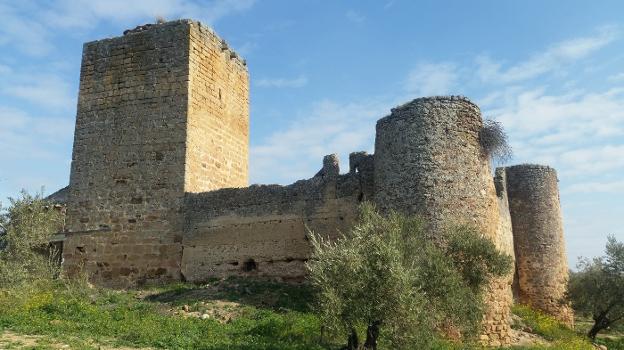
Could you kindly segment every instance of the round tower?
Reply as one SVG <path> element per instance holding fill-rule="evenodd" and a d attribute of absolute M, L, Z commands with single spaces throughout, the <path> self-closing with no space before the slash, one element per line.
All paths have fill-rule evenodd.
<path fill-rule="evenodd" d="M 488 156 L 483 153 L 479 140 L 479 134 L 482 127 L 482 119 L 479 107 L 464 97 L 452 97 L 420 98 L 393 109 L 390 115 L 379 120 L 376 126 L 375 161 L 375 202 L 382 211 L 395 210 L 409 214 L 419 214 L 427 220 L 431 233 L 434 237 L 450 225 L 467 223 L 479 228 L 484 235 L 495 241 L 499 227 L 499 212 L 496 193 Z M 506 344 L 510 342 L 509 311 L 512 301 L 510 288 L 512 276 L 493 282 L 487 294 L 488 311 L 485 317 L 483 341 L 492 345 Z"/>
<path fill-rule="evenodd" d="M 573 314 L 571 308 L 561 301 L 567 289 L 568 269 L 559 196 L 557 175 L 555 169 L 547 166 L 528 164 L 507 167 L 507 182 L 509 203 L 512 222 L 517 271 L 516 292 L 519 302 L 535 307 L 569 325 L 573 325 Z"/>

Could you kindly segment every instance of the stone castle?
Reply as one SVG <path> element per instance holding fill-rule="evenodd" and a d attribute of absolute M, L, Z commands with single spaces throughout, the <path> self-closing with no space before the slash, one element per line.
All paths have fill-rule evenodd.
<path fill-rule="evenodd" d="M 84 270 L 95 283 L 114 286 L 130 286 L 150 282 L 174 280 L 202 281 L 212 277 L 259 276 L 294 282 L 306 278 L 305 262 L 311 252 L 306 230 L 332 235 L 348 230 L 355 220 L 361 201 L 373 201 L 381 211 L 394 210 L 426 217 L 434 234 L 450 223 L 469 223 L 481 229 L 501 250 L 515 257 L 516 272 L 493 283 L 489 288 L 482 341 L 494 345 L 510 343 L 510 307 L 514 297 L 571 324 L 571 310 L 558 302 L 565 290 L 568 273 L 555 169 L 546 166 L 520 165 L 497 169 L 493 177 L 490 161 L 480 145 L 479 136 L 483 124 L 479 107 L 463 97 L 421 97 L 394 109 L 376 124 L 375 153 L 355 152 L 349 156 L 349 172 L 341 175 L 336 155 L 325 156 L 321 170 L 312 178 L 289 185 L 248 185 L 249 113 L 249 80 L 246 62 L 208 27 L 190 19 L 157 24 L 141 26 L 125 32 L 123 36 L 84 44 L 70 180 L 69 186 L 50 197 L 66 204 L 66 226 L 59 237 L 63 253 L 62 267 L 67 275 Z"/>

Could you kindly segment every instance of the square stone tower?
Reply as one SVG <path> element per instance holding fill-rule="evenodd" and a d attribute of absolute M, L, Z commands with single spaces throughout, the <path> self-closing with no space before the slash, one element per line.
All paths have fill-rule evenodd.
<path fill-rule="evenodd" d="M 83 52 L 67 214 L 67 229 L 63 252 L 65 272 L 69 274 L 84 270 L 97 282 L 110 285 L 127 285 L 155 280 L 179 279 L 183 222 L 182 204 L 185 193 L 207 191 L 222 188 L 247 186 L 249 129 L 248 74 L 245 63 L 209 28 L 191 20 L 181 20 L 166 23 L 141 26 L 125 32 L 123 36 L 86 43 Z"/>

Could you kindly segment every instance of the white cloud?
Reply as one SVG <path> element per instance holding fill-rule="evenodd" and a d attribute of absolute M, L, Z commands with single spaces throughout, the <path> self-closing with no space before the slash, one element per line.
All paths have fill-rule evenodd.
<path fill-rule="evenodd" d="M 12 6 L 8 3 L 0 4 L 0 46 L 9 46 L 29 55 L 36 56 L 42 56 L 48 53 L 52 50 L 53 46 L 50 42 L 50 33 L 44 25 L 31 16 L 23 15 L 18 12 L 18 9 Z"/>
<path fill-rule="evenodd" d="M 59 155 L 55 153 L 51 147 L 55 145 L 71 144 L 71 137 L 74 125 L 73 118 L 49 117 L 34 117 L 21 110 L 13 108 L 0 107 L 0 124 L 3 126 L 0 130 L 0 164 L 10 164 L 8 160 L 17 160 L 58 159 Z"/>
<path fill-rule="evenodd" d="M 316 103 L 309 111 L 295 119 L 289 126 L 274 133 L 259 143 L 251 147 L 251 160 L 252 182 L 259 183 L 289 183 L 299 179 L 310 178 L 322 167 L 322 156 L 337 152 L 341 161 L 342 170 L 348 169 L 348 156 L 350 152 L 362 150 L 372 152 L 375 132 L 375 122 L 388 113 L 391 107 L 398 102 L 384 99 L 372 99 L 367 101 L 348 103 L 339 103 L 327 100 Z"/>
<path fill-rule="evenodd" d="M 607 80 L 613 82 L 619 82 L 624 81 L 624 71 L 623 73 L 615 74 L 611 76 L 608 77 Z"/>
<path fill-rule="evenodd" d="M 542 52 L 533 54 L 527 61 L 517 63 L 503 70 L 503 63 L 495 61 L 488 56 L 484 55 L 477 57 L 476 62 L 478 66 L 478 75 L 484 81 L 494 83 L 509 83 L 527 80 L 558 69 L 563 64 L 572 62 L 585 57 L 611 43 L 618 37 L 618 30 L 614 27 L 604 27 L 596 35 L 568 40 L 558 43 L 548 48 Z"/>
<path fill-rule="evenodd" d="M 577 183 L 572 185 L 563 190 L 567 193 L 609 193 L 613 194 L 616 193 L 624 193 L 624 181 L 613 181 L 609 182 L 589 182 Z"/>
<path fill-rule="evenodd" d="M 197 2 L 186 0 L 136 0 L 132 1 L 120 0 L 94 1 L 88 0 L 61 0 L 44 14 L 44 18 L 52 25 L 67 28 L 92 28 L 100 21 L 129 22 L 143 19 L 154 20 L 158 15 L 168 19 L 175 19 L 181 17 L 193 18 L 197 17 L 203 21 L 211 24 L 232 13 L 247 10 L 254 4 L 255 0 L 224 0 L 202 1 Z"/>
<path fill-rule="evenodd" d="M 601 92 L 588 92 L 578 91 L 557 95 L 547 94 L 544 88 L 518 91 L 512 87 L 511 91 L 504 91 L 497 97 L 498 104 L 490 106 L 483 113 L 502 122 L 509 134 L 514 153 L 514 162 L 533 162 L 549 164 L 558 169 L 560 175 L 570 181 L 584 181 L 589 176 L 598 176 L 615 171 L 624 171 L 624 146 L 621 140 L 624 135 L 624 92 L 620 89 L 613 89 Z"/>
<path fill-rule="evenodd" d="M 365 21 L 366 19 L 367 18 L 363 15 L 353 10 L 349 10 L 346 14 L 346 18 L 350 21 L 356 23 L 361 23 Z"/>
<path fill-rule="evenodd" d="M 5 95 L 15 97 L 29 102 L 33 104 L 42 106 L 48 108 L 56 108 L 66 110 L 73 110 L 75 107 L 75 93 L 72 91 L 69 83 L 54 75 L 37 76 L 35 80 L 31 78 L 28 79 L 22 75 L 13 78 L 14 81 L 21 76 L 22 83 L 0 83 L 0 92 Z"/>
<path fill-rule="evenodd" d="M 276 78 L 271 79 L 267 78 L 259 79 L 254 82 L 254 85 L 259 87 L 278 88 L 299 88 L 307 85 L 308 81 L 306 76 L 302 75 L 294 79 Z"/>
<path fill-rule="evenodd" d="M 579 175 L 586 177 L 592 175 L 599 175 L 608 172 L 612 172 L 616 170 L 624 170 L 624 144 L 620 145 L 605 145 L 585 148 L 575 149 L 560 154 L 559 163 L 563 166 L 563 170 L 570 176 Z"/>
<path fill-rule="evenodd" d="M 548 95 L 545 88 L 537 88 L 532 90 L 521 90 L 513 89 L 500 97 L 498 106 L 485 111 L 485 113 L 501 120 L 508 129 L 513 130 L 517 137 L 532 137 L 541 144 L 548 144 L 565 141 L 582 141 L 588 137 L 600 138 L 607 137 L 615 137 L 624 133 L 624 89 L 613 89 L 602 92 L 591 92 L 575 91 L 559 95 Z"/>
<path fill-rule="evenodd" d="M 458 76 L 455 65 L 450 63 L 421 63 L 409 72 L 405 84 L 405 90 L 409 93 L 419 96 L 446 95 L 451 93 L 457 82 Z"/>
<path fill-rule="evenodd" d="M 235 49 L 236 53 L 243 57 L 247 56 L 258 47 L 258 44 L 254 42 L 248 41 L 239 46 L 236 46 Z"/>
<path fill-rule="evenodd" d="M 6 75 L 12 73 L 12 71 L 13 71 L 11 67 L 6 65 L 0 64 L 0 75 Z"/>
<path fill-rule="evenodd" d="M 147 22 L 154 22 L 156 18 L 160 16 L 167 19 L 188 18 L 197 19 L 209 24 L 213 24 L 222 18 L 231 14 L 244 11 L 252 7 L 256 0 L 222 0 L 202 1 L 180 0 L 111 0 L 103 1 L 81 0 L 58 0 L 58 1 L 35 5 L 28 2 L 17 2 L 0 4 L 0 46 L 10 45 L 29 55 L 42 56 L 53 50 L 51 37 L 72 30 L 86 30 L 96 27 L 102 20 L 130 27 Z"/>

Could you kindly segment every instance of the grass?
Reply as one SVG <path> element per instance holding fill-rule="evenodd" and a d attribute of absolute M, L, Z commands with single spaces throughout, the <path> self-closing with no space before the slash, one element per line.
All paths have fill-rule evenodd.
<path fill-rule="evenodd" d="M 620 323 L 615 325 L 611 328 L 606 330 L 601 331 L 597 336 L 596 343 L 607 346 L 609 350 L 624 350 L 624 323 Z M 579 331 L 586 334 L 593 324 L 593 321 L 589 318 L 582 318 L 576 320 L 576 327 Z"/>
<path fill-rule="evenodd" d="M 339 349 L 339 341 L 321 345 L 320 332 L 321 324 L 310 308 L 313 293 L 304 285 L 297 286 L 250 280 L 228 279 L 211 281 L 201 286 L 181 283 L 135 291 L 116 291 L 47 281 L 12 289 L 0 289 L 0 332 L 37 335 L 37 344 L 25 346 L 17 340 L 0 344 L 4 348 L 16 348 L 41 349 L 58 348 L 58 344 L 67 344 L 73 349 L 97 349 L 101 347 L 142 347 L 174 349 Z M 565 350 L 591 350 L 595 349 L 581 334 L 569 329 L 550 318 L 523 306 L 516 306 L 513 311 L 535 332 L 552 343 L 548 346 L 512 347 L 516 350 L 560 349 Z M 432 348 L 436 350 L 476 350 L 480 347 L 458 344 L 452 344 L 440 341 Z M 601 337 L 600 342 L 615 350 L 624 350 L 621 340 Z"/>
<path fill-rule="evenodd" d="M 241 289 L 234 289 L 224 292 L 219 288 L 214 289 L 184 285 L 175 285 L 163 288 L 140 292 L 134 291 L 126 292 L 68 287 L 59 283 L 43 283 L 18 291 L 5 291 L 0 294 L 0 331 L 9 330 L 17 333 L 43 335 L 65 343 L 76 349 L 95 349 L 100 345 L 146 347 L 179 349 L 319 349 L 318 338 L 320 327 L 318 319 L 309 312 L 304 312 L 300 297 L 288 298 L 288 291 L 297 296 L 307 293 L 305 289 L 259 283 L 247 285 Z M 235 306 L 236 316 L 227 322 L 211 318 L 205 319 L 172 315 L 180 304 L 188 304 L 190 310 L 201 308 L 201 299 L 215 292 L 225 299 L 240 301 Z M 271 306 L 257 307 L 264 302 L 260 296 L 269 294 L 274 302 Z M 265 292 L 254 294 L 254 289 L 261 289 Z"/>

